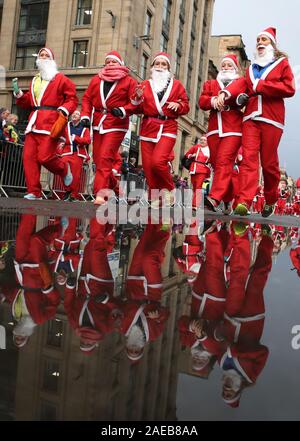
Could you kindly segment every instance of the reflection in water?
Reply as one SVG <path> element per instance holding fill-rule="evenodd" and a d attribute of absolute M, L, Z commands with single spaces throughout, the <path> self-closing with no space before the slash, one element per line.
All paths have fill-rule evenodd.
<path fill-rule="evenodd" d="M 2 237 L 0 261 L 0 348 L 1 363 L 0 376 L 0 419 L 156 420 L 176 420 L 176 392 L 179 372 L 186 372 L 198 379 L 201 394 L 201 378 L 212 379 L 212 371 L 218 372 L 219 395 L 229 407 L 239 407 L 247 397 L 247 388 L 255 386 L 267 363 L 269 352 L 263 337 L 265 315 L 264 290 L 273 264 L 282 250 L 289 248 L 291 264 L 300 276 L 300 246 L 298 229 L 254 224 L 207 222 L 203 226 L 191 225 L 184 236 L 182 229 L 170 224 L 148 225 L 144 228 L 125 225 L 101 225 L 93 218 L 89 223 L 70 218 L 48 218 L 24 213 L 19 220 L 15 238 Z"/>

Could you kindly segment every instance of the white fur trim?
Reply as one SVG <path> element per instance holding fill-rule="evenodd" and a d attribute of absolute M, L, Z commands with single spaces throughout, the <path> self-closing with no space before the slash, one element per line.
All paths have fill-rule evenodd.
<path fill-rule="evenodd" d="M 48 294 L 54 290 L 54 287 L 52 286 L 46 290 L 42 289 L 42 293 L 47 295 Z"/>
<path fill-rule="evenodd" d="M 20 89 L 17 95 L 15 92 L 13 93 L 14 97 L 18 99 L 22 97 L 24 94 L 22 90 Z"/>
<path fill-rule="evenodd" d="M 261 32 L 256 36 L 258 37 L 262 35 L 264 35 L 268 37 L 272 40 L 274 44 L 278 44 L 277 43 L 274 37 L 271 33 L 267 32 Z"/>
<path fill-rule="evenodd" d="M 225 61 L 230 61 L 233 65 L 236 70 L 239 70 L 238 67 L 234 61 L 229 57 L 225 56 L 222 60 L 222 62 Z"/>
<path fill-rule="evenodd" d="M 219 94 L 220 96 L 220 93 L 224 93 L 228 96 L 224 99 L 229 99 L 232 95 L 231 94 L 228 90 L 225 89 L 219 92 Z"/>
<path fill-rule="evenodd" d="M 152 66 L 154 65 L 155 61 L 159 58 L 160 58 L 164 59 L 168 64 L 170 68 L 171 66 L 169 58 L 164 55 L 157 55 L 153 60 L 153 61 L 151 65 Z"/>
<path fill-rule="evenodd" d="M 105 61 L 107 58 L 111 58 L 117 61 L 123 66 L 124 66 L 124 61 L 117 57 L 118 56 L 112 55 L 108 55 L 105 57 Z"/>
<path fill-rule="evenodd" d="M 265 118 L 258 116 L 253 118 L 253 119 L 257 121 L 261 121 L 272 125 L 278 128 L 283 130 L 284 129 L 284 125 L 276 121 Z"/>
<path fill-rule="evenodd" d="M 67 114 L 65 115 L 69 116 L 69 112 L 65 107 L 61 106 L 60 107 L 59 106 L 57 110 L 60 111 L 58 110 L 62 110 Z"/>
<path fill-rule="evenodd" d="M 122 119 L 126 118 L 126 112 L 124 108 L 125 107 L 119 107 L 119 108 L 122 112 L 123 113 L 123 117 L 120 118 Z"/>
<path fill-rule="evenodd" d="M 256 92 L 256 89 L 258 84 L 260 80 L 260 78 L 258 78 L 254 81 L 253 88 L 254 92 Z"/>
<path fill-rule="evenodd" d="M 88 119 L 90 122 L 90 117 L 86 115 L 82 115 L 84 116 L 81 116 L 81 121 L 84 119 Z"/>

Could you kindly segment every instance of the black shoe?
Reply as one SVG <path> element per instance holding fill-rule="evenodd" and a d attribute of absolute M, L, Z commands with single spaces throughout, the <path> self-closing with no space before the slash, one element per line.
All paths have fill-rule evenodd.
<path fill-rule="evenodd" d="M 266 218 L 269 217 L 274 214 L 275 208 L 275 204 L 271 205 L 267 204 L 265 204 L 262 212 L 261 213 L 262 217 Z"/>
<path fill-rule="evenodd" d="M 219 204 L 218 202 L 208 196 L 205 196 L 204 199 L 204 205 L 208 210 L 213 212 L 217 212 L 217 208 Z"/>
<path fill-rule="evenodd" d="M 65 194 L 63 198 L 64 201 L 69 201 L 70 195 L 71 195 L 71 191 L 67 191 L 66 193 L 65 191 Z"/>

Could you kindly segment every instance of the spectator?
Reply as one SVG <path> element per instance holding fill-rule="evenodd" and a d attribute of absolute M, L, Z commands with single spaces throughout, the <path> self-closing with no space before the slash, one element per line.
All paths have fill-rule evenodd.
<path fill-rule="evenodd" d="M 7 117 L 6 124 L 3 129 L 4 135 L 7 141 L 15 143 L 19 143 L 19 134 L 17 126 L 18 122 L 18 116 L 14 114 L 11 114 Z"/>
<path fill-rule="evenodd" d="M 0 108 L 0 125 L 2 128 L 5 124 L 6 126 L 6 121 L 10 113 L 10 111 L 6 108 Z"/>

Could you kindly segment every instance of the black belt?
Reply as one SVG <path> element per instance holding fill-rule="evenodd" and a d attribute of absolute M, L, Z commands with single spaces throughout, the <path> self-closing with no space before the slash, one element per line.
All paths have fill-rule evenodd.
<path fill-rule="evenodd" d="M 57 111 L 58 109 L 57 107 L 53 106 L 34 106 L 34 110 L 53 110 Z"/>

